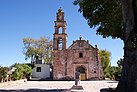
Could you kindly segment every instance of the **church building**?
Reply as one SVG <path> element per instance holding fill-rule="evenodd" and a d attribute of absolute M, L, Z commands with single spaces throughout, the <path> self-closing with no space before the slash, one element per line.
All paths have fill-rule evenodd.
<path fill-rule="evenodd" d="M 63 10 L 60 8 L 56 14 L 55 28 L 53 36 L 53 79 L 55 80 L 59 80 L 67 78 L 74 79 L 75 79 L 75 71 L 80 72 L 80 76 L 81 80 L 99 79 L 103 79 L 103 72 L 101 64 L 101 62 L 98 51 L 97 45 L 95 45 L 95 47 L 90 44 L 88 40 L 87 41 L 85 40 L 80 36 L 78 40 L 74 41 L 73 41 L 72 45 L 68 47 L 66 46 L 67 40 L 66 25 L 67 27 L 66 23 Z"/>

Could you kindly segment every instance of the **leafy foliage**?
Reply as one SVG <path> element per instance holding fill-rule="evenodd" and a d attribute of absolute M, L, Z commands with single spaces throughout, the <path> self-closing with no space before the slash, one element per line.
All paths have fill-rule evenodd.
<path fill-rule="evenodd" d="M 15 64 L 15 66 L 14 66 L 16 69 L 14 73 L 12 74 L 12 78 L 13 80 L 17 80 L 21 79 L 26 78 L 28 79 L 31 75 L 32 71 L 32 68 L 26 64 Z"/>
<path fill-rule="evenodd" d="M 39 57 L 40 60 L 44 59 L 45 62 L 51 62 L 52 60 L 52 41 L 47 38 L 43 37 L 42 37 L 39 39 L 25 38 L 23 38 L 24 48 L 23 47 L 23 52 L 25 56 L 26 61 L 28 58 L 31 58 L 31 61 L 37 61 L 35 60 Z"/>
<path fill-rule="evenodd" d="M 5 77 L 6 79 L 7 73 L 9 69 L 8 67 L 4 67 L 0 66 L 0 81 L 2 81 Z"/>
<path fill-rule="evenodd" d="M 110 63 L 110 59 L 111 53 L 108 51 L 104 50 L 100 50 L 99 53 L 100 54 L 101 62 L 102 64 L 105 77 L 110 77 L 110 65 L 111 67 Z"/>
<path fill-rule="evenodd" d="M 122 66 L 123 60 L 121 57 L 121 59 L 117 61 L 117 65 L 119 66 L 113 66 L 110 68 L 110 72 L 111 78 L 115 79 L 116 80 L 120 80 L 122 70 Z"/>
<path fill-rule="evenodd" d="M 88 25 L 93 28 L 96 27 L 97 27 L 97 34 L 101 35 L 105 38 L 111 36 L 113 38 L 120 38 L 122 39 L 123 34 L 122 29 L 121 31 L 123 25 L 122 20 L 122 16 L 121 5 L 120 0 L 75 0 L 74 3 L 74 5 L 79 5 L 79 12 L 81 12 L 87 21 Z"/>
<path fill-rule="evenodd" d="M 110 76 L 111 79 L 119 80 L 121 76 L 121 73 L 122 69 L 121 71 L 120 67 L 115 66 L 111 66 L 110 69 L 110 74 L 111 78 Z"/>
<path fill-rule="evenodd" d="M 101 60 L 101 62 L 102 64 L 105 77 L 108 78 L 112 79 L 119 80 L 121 76 L 122 68 L 123 59 L 118 60 L 117 63 L 118 66 L 111 66 L 110 62 L 110 58 L 111 54 L 109 51 L 104 50 L 100 50 L 99 52 Z"/>
<path fill-rule="evenodd" d="M 122 68 L 123 62 L 124 61 L 121 57 L 117 62 L 117 65 Z"/>

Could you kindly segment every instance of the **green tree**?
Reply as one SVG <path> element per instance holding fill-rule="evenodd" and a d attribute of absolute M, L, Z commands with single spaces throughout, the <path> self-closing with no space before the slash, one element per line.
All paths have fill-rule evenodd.
<path fill-rule="evenodd" d="M 9 69 L 8 67 L 4 67 L 0 66 L 0 83 L 2 81 L 3 82 L 7 75 L 7 73 Z"/>
<path fill-rule="evenodd" d="M 38 39 L 28 38 L 23 38 L 23 43 L 24 45 L 23 52 L 25 56 L 25 59 L 31 58 L 31 62 L 37 61 L 35 60 L 38 59 L 39 56 L 39 60 L 42 60 L 43 58 L 44 62 L 51 62 L 52 60 L 52 40 L 51 40 L 48 38 L 42 37 Z"/>
<path fill-rule="evenodd" d="M 119 66 L 122 70 L 123 61 L 124 62 L 122 58 L 120 58 L 117 62 L 118 68 Z"/>
<path fill-rule="evenodd" d="M 99 53 L 101 59 L 101 63 L 103 67 L 103 70 L 105 77 L 109 78 L 110 76 L 110 59 L 111 53 L 108 51 L 104 50 L 100 50 Z"/>
<path fill-rule="evenodd" d="M 117 66 L 111 66 L 110 69 L 110 73 L 111 79 L 114 79 L 115 81 L 116 78 Z"/>
<path fill-rule="evenodd" d="M 23 69 L 23 72 L 24 76 L 22 77 L 29 79 L 32 73 L 32 69 L 31 66 L 27 65 L 29 64 L 24 64 L 22 65 Z"/>
<path fill-rule="evenodd" d="M 26 64 L 15 64 L 15 66 L 14 66 L 16 69 L 14 73 L 12 74 L 12 78 L 13 80 L 17 80 L 27 78 L 27 79 L 31 76 L 32 70 L 32 68 Z"/>
<path fill-rule="evenodd" d="M 117 62 L 118 68 L 117 66 L 117 71 L 115 75 L 115 77 L 119 80 L 121 77 L 122 70 L 123 60 L 121 57 Z"/>
<path fill-rule="evenodd" d="M 18 80 L 23 78 L 23 66 L 22 68 L 21 64 L 15 64 L 15 66 L 14 66 L 16 69 L 12 75 L 12 79 L 14 80 Z"/>
<path fill-rule="evenodd" d="M 115 80 L 119 81 L 121 76 L 121 68 L 117 66 L 111 66 L 110 69 L 110 77 L 111 79 L 115 79 Z"/>
<path fill-rule="evenodd" d="M 124 43 L 124 59 L 122 72 L 122 76 L 119 83 L 117 87 L 117 90 L 121 92 L 137 92 L 137 81 L 136 83 L 137 77 L 137 53 L 136 55 L 137 51 L 137 0 L 75 0 L 74 3 L 75 5 L 79 5 L 79 10 L 87 20 L 89 26 L 92 27 L 97 27 L 97 34 L 101 35 L 106 38 L 107 37 L 111 36 L 113 38 L 120 38 Z"/>
<path fill-rule="evenodd" d="M 122 68 L 123 60 L 121 57 L 117 62 L 117 65 L 119 66 L 111 66 L 110 69 L 110 74 L 112 78 L 119 81 L 121 77 Z"/>

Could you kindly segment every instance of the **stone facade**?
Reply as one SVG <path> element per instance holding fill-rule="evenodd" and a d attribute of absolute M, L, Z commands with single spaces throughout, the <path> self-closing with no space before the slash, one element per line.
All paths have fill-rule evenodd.
<path fill-rule="evenodd" d="M 93 47 L 94 46 L 90 45 L 88 39 L 87 41 L 83 40 L 81 36 L 80 35 L 79 40 L 73 41 L 73 44 L 67 48 L 66 47 L 66 41 L 67 37 L 66 30 L 66 22 L 64 18 L 64 11 L 63 13 L 62 9 L 59 9 L 57 13 L 55 24 L 55 30 L 53 42 L 53 56 L 54 54 L 53 63 L 53 78 L 54 80 L 58 80 L 66 77 L 68 78 L 75 79 L 75 73 L 76 71 L 80 72 L 81 80 L 96 79 L 103 79 L 103 72 L 100 59 L 99 57 L 98 50 L 97 46 Z M 59 32 L 61 28 L 61 30 L 63 31 Z"/>

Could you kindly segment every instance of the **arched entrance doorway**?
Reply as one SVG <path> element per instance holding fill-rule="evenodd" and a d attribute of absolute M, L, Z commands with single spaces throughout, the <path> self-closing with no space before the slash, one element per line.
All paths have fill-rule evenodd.
<path fill-rule="evenodd" d="M 80 79 L 82 80 L 86 80 L 86 69 L 82 66 L 80 66 L 75 69 L 77 70 L 75 71 L 80 72 Z"/>

